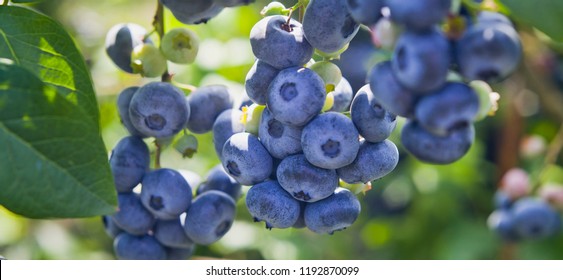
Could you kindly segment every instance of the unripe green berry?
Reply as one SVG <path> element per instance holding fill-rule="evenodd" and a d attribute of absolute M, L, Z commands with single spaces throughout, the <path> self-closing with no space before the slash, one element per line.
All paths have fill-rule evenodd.
<path fill-rule="evenodd" d="M 288 11 L 285 6 L 281 3 L 276 1 L 274 1 L 265 6 L 260 13 L 263 17 L 277 15 L 288 15 Z"/>
<path fill-rule="evenodd" d="M 321 77 L 325 84 L 326 90 L 327 93 L 335 90 L 336 87 L 340 82 L 342 78 L 342 74 L 340 68 L 332 62 L 326 61 L 317 62 L 309 68 L 314 71 Z"/>
<path fill-rule="evenodd" d="M 166 71 L 167 67 L 167 61 L 158 48 L 151 44 L 143 44 L 134 48 L 132 54 L 131 65 L 134 73 L 140 74 L 144 77 L 159 77 Z"/>
<path fill-rule="evenodd" d="M 169 61 L 180 64 L 188 64 L 193 63 L 197 55 L 199 47 L 199 40 L 195 32 L 191 30 L 184 28 L 177 28 L 171 30 L 164 35 L 161 42 L 161 50 L 163 54 Z"/>

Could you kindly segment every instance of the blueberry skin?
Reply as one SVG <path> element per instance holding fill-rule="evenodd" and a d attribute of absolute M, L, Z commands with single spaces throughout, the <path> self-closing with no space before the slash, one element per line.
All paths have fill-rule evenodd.
<path fill-rule="evenodd" d="M 305 223 L 304 214 L 305 208 L 307 204 L 306 202 L 300 202 L 300 212 L 298 220 L 292 225 L 292 228 L 300 229 L 306 227 Z"/>
<path fill-rule="evenodd" d="M 401 140 L 406 150 L 421 161 L 433 164 L 449 164 L 455 162 L 465 155 L 471 146 L 474 140 L 475 132 L 473 125 L 468 125 L 464 127 L 459 127 L 451 131 L 449 135 L 445 136 L 439 136 L 432 134 L 424 129 L 417 121 L 409 121 L 403 128 L 401 135 Z"/>
<path fill-rule="evenodd" d="M 159 219 L 168 220 L 174 219 L 187 210 L 190 206 L 192 198 L 192 190 L 189 184 L 180 173 L 172 169 L 162 168 L 147 173 L 143 179 L 140 197 L 144 206 Z"/>
<path fill-rule="evenodd" d="M 269 16 L 262 19 L 253 26 L 250 33 L 250 41 L 252 50 L 255 56 L 260 60 L 278 69 L 282 69 L 304 65 L 309 62 L 313 55 L 314 49 L 306 39 L 304 35 L 302 25 L 298 21 L 291 19 L 289 28 L 286 24 L 288 17 L 279 16 Z"/>
<path fill-rule="evenodd" d="M 396 115 L 408 118 L 414 117 L 414 112 L 417 100 L 417 96 L 411 91 L 402 86 L 398 81 L 393 73 L 391 62 L 387 61 L 378 64 L 373 67 L 368 75 L 369 79 L 370 88 L 374 96 L 387 111 Z"/>
<path fill-rule="evenodd" d="M 129 114 L 131 122 L 138 131 L 145 135 L 158 138 L 165 138 L 173 136 L 182 130 L 185 126 L 190 116 L 190 109 L 181 90 L 169 83 L 161 82 L 152 82 L 145 85 L 138 90 L 133 97 L 130 103 Z"/>
<path fill-rule="evenodd" d="M 192 248 L 194 244 L 192 240 L 186 235 L 181 219 L 179 217 L 173 220 L 158 220 L 155 225 L 153 229 L 153 234 L 156 239 L 164 246 L 174 248 L 179 248 L 188 249 Z"/>
<path fill-rule="evenodd" d="M 462 37 L 458 40 L 456 51 L 456 57 L 462 76 L 469 80 L 482 80 L 488 82 L 497 82 L 502 80 L 509 76 L 517 67 L 522 57 L 522 47 L 519 36 L 514 27 L 507 24 L 497 24 L 479 23 L 468 28 Z"/>
<path fill-rule="evenodd" d="M 187 248 L 173 248 L 164 246 L 165 250 L 166 250 L 167 260 L 186 260 L 191 258 L 194 252 L 196 247 L 194 243 L 191 247 Z"/>
<path fill-rule="evenodd" d="M 106 233 L 110 238 L 114 238 L 121 233 L 125 231 L 119 227 L 113 220 L 110 216 L 105 215 L 101 217 L 103 225 L 104 225 L 104 229 Z"/>
<path fill-rule="evenodd" d="M 303 28 L 306 38 L 313 47 L 325 53 L 334 53 L 341 49 L 354 38 L 359 29 L 359 24 L 355 22 L 348 10 L 346 0 L 311 0 L 308 5 L 303 19 Z"/>
<path fill-rule="evenodd" d="M 302 127 L 297 127 L 284 124 L 274 118 L 267 107 L 263 112 L 260 123 L 259 130 L 259 137 L 261 142 L 271 155 L 276 158 L 281 159 L 291 155 L 297 154 L 302 152 L 301 141 Z"/>
<path fill-rule="evenodd" d="M 217 154 L 220 159 L 222 158 L 222 150 L 225 143 L 233 134 L 244 132 L 245 128 L 244 124 L 241 121 L 243 114 L 242 110 L 234 109 L 228 109 L 230 110 L 223 111 L 216 119 L 213 125 L 212 132 L 213 130 L 213 142 L 215 150 Z"/>
<path fill-rule="evenodd" d="M 136 236 L 125 233 L 122 233 L 115 238 L 113 245 L 115 254 L 118 259 L 123 260 L 165 260 L 167 257 L 164 247 L 153 237 L 148 235 Z"/>
<path fill-rule="evenodd" d="M 267 99 L 268 89 L 271 83 L 278 74 L 279 70 L 262 61 L 258 59 L 254 64 L 247 74 L 245 82 L 245 86 L 246 92 L 250 99 L 255 103 L 261 105 L 266 105 Z"/>
<path fill-rule="evenodd" d="M 221 191 L 211 190 L 196 197 L 186 214 L 184 225 L 184 229 L 189 238 L 197 244 L 208 245 L 217 241 L 227 233 L 231 227 L 235 216 L 235 201 L 229 196 Z"/>
<path fill-rule="evenodd" d="M 369 85 L 366 85 L 360 89 L 353 99 L 350 111 L 352 120 L 359 133 L 366 141 L 373 142 L 379 142 L 383 141 L 389 137 L 395 128 L 397 123 L 395 115 L 386 111 L 381 104 L 377 101 L 372 92 Z"/>
<path fill-rule="evenodd" d="M 522 237 L 526 239 L 539 239 L 546 238 L 553 235 L 561 229 L 561 219 L 559 215 L 547 202 L 534 198 L 529 197 L 527 198 L 523 198 L 515 202 L 512 211 L 514 219 L 514 227 L 516 232 Z"/>
<path fill-rule="evenodd" d="M 494 196 L 494 204 L 497 209 L 506 210 L 507 210 L 511 209 L 514 201 L 512 200 L 508 194 L 502 191 L 497 191 Z"/>
<path fill-rule="evenodd" d="M 143 40 L 147 33 L 146 29 L 139 25 L 131 23 L 125 24 L 118 24 L 112 27 L 107 33 L 105 43 L 106 53 L 115 64 L 117 66 L 122 70 L 128 73 L 133 73 L 133 70 L 131 66 L 131 56 L 132 52 L 135 47 L 145 43 Z M 149 39 L 146 43 L 152 43 Z"/>
<path fill-rule="evenodd" d="M 170 10 L 177 20 L 183 23 L 188 25 L 195 24 L 207 23 L 210 19 L 218 15 L 222 11 L 224 7 L 218 4 L 213 1 L 203 0 L 160 0 L 160 2 Z"/>
<path fill-rule="evenodd" d="M 341 70 L 343 77 L 345 77 L 352 87 L 353 93 L 357 92 L 360 88 L 366 84 L 366 78 L 371 67 L 373 66 L 372 61 L 372 57 L 377 51 L 371 40 L 370 33 L 362 29 L 358 33 L 355 37 L 349 44 L 348 48 L 345 52 L 341 54 L 339 60 L 334 60 L 334 62 Z"/>
<path fill-rule="evenodd" d="M 254 222 L 264 221 L 267 229 L 278 228 L 289 228 L 298 220 L 300 212 L 300 203 L 294 199 L 275 181 L 268 181 L 253 186 L 249 190 L 246 197 L 246 205 L 249 212 L 254 218 Z"/>
<path fill-rule="evenodd" d="M 334 112 L 327 112 L 318 116 L 305 126 L 302 133 L 301 141 L 304 155 L 310 163 L 316 166 L 327 169 L 337 169 L 352 163 L 356 157 L 360 146 L 358 131 L 351 120 L 342 114 Z"/>
<path fill-rule="evenodd" d="M 267 105 L 275 119 L 285 124 L 296 126 L 303 126 L 322 111 L 326 97 L 326 91 L 323 80 L 313 71 L 307 68 L 292 67 L 281 71 L 272 82 L 269 88 L 268 93 Z"/>
<path fill-rule="evenodd" d="M 431 92 L 438 89 L 443 86 L 446 80 L 450 63 L 449 55 L 449 43 L 442 33 L 435 28 L 427 32 L 419 33 L 408 31 L 402 34 L 397 43 L 392 60 L 392 67 L 396 78 L 404 87 L 416 93 L 424 93 Z"/>
<path fill-rule="evenodd" d="M 112 215 L 113 222 L 120 228 L 130 234 L 137 235 L 144 235 L 152 228 L 155 222 L 155 218 L 143 205 L 138 195 L 134 193 L 129 193 L 125 194 L 118 194 L 118 202 L 119 210 Z"/>
<path fill-rule="evenodd" d="M 267 180 L 273 171 L 273 161 L 271 156 L 256 136 L 248 133 L 237 133 L 228 139 L 223 148 L 222 155 L 223 155 L 222 162 L 223 166 L 227 173 L 241 184 L 246 185 L 253 185 Z"/>
<path fill-rule="evenodd" d="M 317 167 L 308 162 L 304 155 L 300 154 L 298 155 L 290 156 L 282 160 L 277 170 L 277 176 L 279 183 L 285 191 L 298 200 L 306 202 L 313 202 L 321 200 L 331 195 L 338 186 L 339 181 L 336 171 Z"/>
<path fill-rule="evenodd" d="M 477 16 L 476 22 L 480 24 L 507 24 L 505 25 L 513 26 L 512 22 L 506 16 L 502 14 L 497 12 L 487 11 L 481 11 Z"/>
<path fill-rule="evenodd" d="M 233 98 L 227 88 L 222 85 L 213 85 L 211 86 L 206 86 L 198 88 L 187 97 L 187 102 L 190 108 L 191 113 L 187 124 L 187 128 L 194 133 L 201 134 L 211 131 L 216 118 L 224 111 L 232 108 L 234 103 Z"/>
<path fill-rule="evenodd" d="M 113 176 L 116 190 L 121 193 L 131 192 L 141 181 L 144 175 L 149 171 L 150 159 L 149 149 L 143 140 L 135 136 L 129 136 L 120 140 L 112 151 L 109 161 L 110 166 Z"/>
<path fill-rule="evenodd" d="M 206 180 L 199 186 L 196 192 L 198 196 L 207 191 L 213 190 L 217 190 L 223 192 L 231 197 L 236 201 L 239 199 L 242 194 L 241 185 L 224 170 L 223 166 L 220 164 L 213 168 L 208 172 L 206 176 Z"/>
<path fill-rule="evenodd" d="M 381 17 L 381 10 L 385 5 L 384 0 L 346 0 L 346 3 L 351 16 L 357 22 L 369 26 L 375 24 Z"/>
<path fill-rule="evenodd" d="M 336 87 L 334 91 L 332 92 L 334 97 L 334 104 L 329 111 L 338 112 L 344 112 L 349 110 L 352 100 L 354 96 L 354 92 L 348 80 L 343 77 Z"/>
<path fill-rule="evenodd" d="M 396 22 L 406 25 L 408 29 L 420 31 L 428 30 L 445 19 L 450 10 L 452 0 L 419 0 L 415 1 L 405 0 L 386 0 L 386 3 L 391 12 L 391 19 Z"/>
<path fill-rule="evenodd" d="M 129 115 L 129 108 L 131 100 L 134 95 L 139 88 L 140 87 L 128 87 L 121 92 L 118 96 L 117 102 L 118 112 L 121 122 L 128 131 L 130 135 L 136 136 L 144 138 L 145 136 L 135 128 L 131 122 Z"/>
<path fill-rule="evenodd" d="M 472 88 L 464 83 L 454 82 L 449 82 L 444 87 L 434 94 L 425 96 L 420 99 L 415 110 L 415 116 L 419 123 L 428 131 L 436 135 L 446 136 L 451 131 L 459 127 L 470 125 L 473 121 L 479 110 L 480 103 L 479 98 Z"/>
<path fill-rule="evenodd" d="M 490 229 L 497 234 L 504 240 L 509 242 L 513 242 L 520 241 L 522 238 L 518 233 L 515 228 L 515 222 L 513 212 L 509 210 L 500 209 L 493 212 L 489 217 L 488 221 L 487 221 L 489 229 Z"/>
<path fill-rule="evenodd" d="M 365 183 L 382 178 L 394 170 L 398 163 L 399 159 L 399 153 L 395 144 L 389 140 L 384 140 L 383 142 L 375 143 L 371 143 L 366 141 L 362 142 L 358 155 L 355 160 L 351 164 L 337 170 L 338 176 L 345 182 L 350 184 Z"/>
<path fill-rule="evenodd" d="M 332 234 L 336 231 L 344 230 L 345 229 L 353 224 L 359 215 L 361 208 L 359 201 L 353 193 L 346 189 L 338 188 L 334 193 L 334 194 L 323 200 L 313 203 L 307 204 L 304 213 L 305 225 L 312 231 L 319 234 Z"/>

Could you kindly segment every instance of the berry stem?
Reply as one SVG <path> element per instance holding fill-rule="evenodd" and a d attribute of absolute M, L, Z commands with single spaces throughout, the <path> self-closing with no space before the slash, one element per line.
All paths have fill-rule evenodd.
<path fill-rule="evenodd" d="M 161 167 L 160 158 L 162 150 L 162 148 L 160 144 L 159 144 L 157 140 L 154 141 L 156 149 L 155 154 L 155 169 L 160 169 Z"/>
<path fill-rule="evenodd" d="M 164 35 L 164 8 L 160 1 L 157 1 L 157 7 L 154 18 L 153 23 L 154 28 L 159 37 L 159 41 L 161 41 Z M 164 82 L 170 82 L 173 76 L 169 73 L 168 69 L 166 69 L 160 79 Z"/>
<path fill-rule="evenodd" d="M 537 181 L 534 185 L 531 192 L 533 194 L 537 193 L 538 189 L 541 187 L 542 179 L 545 175 L 550 166 L 554 164 L 557 160 L 557 159 L 563 148 L 563 123 L 561 125 L 558 132 L 555 137 L 552 141 L 549 146 L 543 163 L 543 167 L 538 174 Z"/>
<path fill-rule="evenodd" d="M 8 6 L 8 5 L 10 1 L 8 0 L 4 0 L 2 5 L 4 6 Z"/>

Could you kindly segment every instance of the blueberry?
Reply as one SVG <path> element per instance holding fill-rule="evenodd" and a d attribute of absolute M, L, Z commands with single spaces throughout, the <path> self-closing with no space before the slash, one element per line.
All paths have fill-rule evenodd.
<path fill-rule="evenodd" d="M 429 29 L 443 21 L 449 13 L 452 0 L 419 0 L 415 1 L 399 0 L 386 0 L 386 3 L 390 10 L 392 20 L 405 25 L 410 29 L 421 31 Z"/>
<path fill-rule="evenodd" d="M 195 244 L 188 248 L 177 248 L 165 247 L 167 258 L 167 260 L 186 260 L 192 257 L 196 247 Z"/>
<path fill-rule="evenodd" d="M 251 98 L 250 100 L 250 98 L 246 92 L 244 92 L 239 102 L 237 102 L 237 106 L 234 107 L 237 108 L 242 111 L 244 107 L 249 107 L 255 104 Z M 266 92 L 267 94 L 267 91 Z"/>
<path fill-rule="evenodd" d="M 376 53 L 376 49 L 371 40 L 370 33 L 362 29 L 360 30 L 353 40 L 349 44 L 348 49 L 340 55 L 340 59 L 333 62 L 341 69 L 343 77 L 345 77 L 352 87 L 353 92 L 357 92 L 360 88 L 366 84 L 366 79 L 369 69 L 373 66 L 372 59 Z"/>
<path fill-rule="evenodd" d="M 294 228 L 299 229 L 304 228 L 306 227 L 305 223 L 304 214 L 305 208 L 307 204 L 306 202 L 300 202 L 300 212 L 298 220 L 291 226 Z"/>
<path fill-rule="evenodd" d="M 529 239 L 539 239 L 548 237 L 554 235 L 561 227 L 561 219 L 559 215 L 547 202 L 537 199 L 528 197 L 519 200 L 515 202 L 512 211 L 515 231 L 524 238 Z"/>
<path fill-rule="evenodd" d="M 230 109 L 222 112 L 216 119 L 214 123 L 212 128 L 213 134 L 213 142 L 215 150 L 217 154 L 220 159 L 222 158 L 222 150 L 225 143 L 231 136 L 237 133 L 244 132 L 245 127 L 242 121 L 243 111 L 236 109 Z"/>
<path fill-rule="evenodd" d="M 449 164 L 455 162 L 465 155 L 473 143 L 475 134 L 474 128 L 472 124 L 462 127 L 458 127 L 453 130 L 446 136 L 439 136 L 432 134 L 424 129 L 417 121 L 409 121 L 403 128 L 401 138 L 404 148 L 418 159 L 424 162 L 435 164 Z"/>
<path fill-rule="evenodd" d="M 224 7 L 213 1 L 205 0 L 160 0 L 161 3 L 169 9 L 177 20 L 185 24 L 197 24 L 206 23 L 212 18 L 218 15 L 222 11 Z"/>
<path fill-rule="evenodd" d="M 294 199 L 275 181 L 268 181 L 252 186 L 248 192 L 246 198 L 246 205 L 250 214 L 253 215 L 255 222 L 264 221 L 267 229 L 278 228 L 290 228 L 298 219 L 300 211 L 300 203 Z"/>
<path fill-rule="evenodd" d="M 150 164 L 150 156 L 148 147 L 143 141 L 143 140 L 135 136 L 129 136 L 120 140 L 113 150 L 110 157 L 109 161 L 114 180 L 115 185 L 117 192 L 131 192 L 141 181 L 144 175 L 148 172 Z"/>
<path fill-rule="evenodd" d="M 111 60 L 122 70 L 129 73 L 133 73 L 133 70 L 131 66 L 131 55 L 134 48 L 145 43 L 144 39 L 147 34 L 146 29 L 136 24 L 129 23 L 127 24 L 119 24 L 112 27 L 107 34 L 105 43 L 106 51 Z M 145 42 L 150 42 L 150 39 Z"/>
<path fill-rule="evenodd" d="M 350 111 L 352 120 L 360 135 L 370 142 L 380 142 L 388 138 L 395 128 L 397 123 L 395 115 L 386 111 L 374 96 L 369 85 L 366 85 L 358 91 L 353 100 Z"/>
<path fill-rule="evenodd" d="M 252 50 L 255 56 L 260 60 L 270 65 L 275 68 L 280 69 L 305 65 L 312 57 L 314 49 L 305 38 L 301 24 L 293 19 L 287 24 L 288 17 L 279 16 L 269 16 L 262 19 L 253 26 L 250 33 L 250 41 Z"/>
<path fill-rule="evenodd" d="M 305 156 L 310 163 L 321 168 L 332 169 L 336 169 L 347 165 L 353 162 L 358 152 L 360 144 L 359 139 L 359 134 L 352 121 L 341 113 L 332 112 L 328 112 L 318 116 L 309 123 L 303 130 L 301 140 L 302 145 Z"/>
<path fill-rule="evenodd" d="M 234 220 L 235 214 L 235 201 L 229 196 L 222 192 L 214 190 L 210 190 L 196 197 L 186 214 L 184 225 L 184 229 L 189 238 L 197 244 L 208 245 L 215 242 L 224 236 L 230 229 Z"/>
<path fill-rule="evenodd" d="M 109 237 L 114 238 L 121 233 L 125 231 L 119 227 L 113 220 L 110 216 L 105 215 L 101 217 L 104 227 L 106 233 Z"/>
<path fill-rule="evenodd" d="M 495 210 L 489 217 L 487 221 L 488 227 L 506 241 L 512 242 L 519 241 L 521 238 L 517 231 L 516 233 L 514 216 L 510 210 Z"/>
<path fill-rule="evenodd" d="M 144 135 L 135 128 L 131 122 L 129 115 L 129 108 L 131 100 L 134 95 L 139 88 L 140 87 L 128 87 L 121 92 L 118 96 L 117 102 L 118 112 L 121 122 L 130 134 L 134 136 L 143 137 L 147 137 Z"/>
<path fill-rule="evenodd" d="M 112 215 L 113 222 L 120 228 L 130 234 L 139 235 L 146 234 L 153 226 L 155 222 L 155 218 L 153 216 L 142 204 L 138 195 L 134 193 L 129 193 L 125 194 L 118 194 L 118 205 L 119 211 Z"/>
<path fill-rule="evenodd" d="M 336 231 L 344 230 L 345 229 L 353 224 L 359 215 L 361 208 L 359 201 L 353 193 L 346 189 L 338 188 L 334 193 L 334 194 L 323 200 L 306 205 L 304 214 L 305 224 L 312 231 L 321 234 L 332 234 Z"/>
<path fill-rule="evenodd" d="M 214 85 L 212 86 L 206 86 L 198 88 L 187 97 L 187 102 L 190 108 L 191 113 L 187 124 L 187 128 L 194 133 L 202 134 L 211 131 L 216 118 L 224 111 L 233 108 L 233 99 L 230 93 L 226 87 L 222 85 Z"/>
<path fill-rule="evenodd" d="M 261 142 L 271 155 L 276 158 L 282 159 L 290 155 L 297 154 L 302 151 L 301 142 L 302 127 L 296 127 L 284 124 L 275 119 L 272 115 L 270 111 L 266 108 L 263 112 L 260 123 L 259 132 L 259 137 Z"/>
<path fill-rule="evenodd" d="M 368 77 L 371 91 L 375 97 L 387 111 L 396 115 L 409 118 L 413 117 L 417 96 L 412 92 L 401 85 L 396 78 L 391 67 L 391 62 L 383 62 L 378 64 L 372 68 Z"/>
<path fill-rule="evenodd" d="M 497 12 L 487 11 L 481 11 L 477 16 L 476 22 L 479 24 L 484 24 L 488 25 L 497 24 L 505 24 L 511 26 L 513 26 L 511 21 L 504 15 Z"/>
<path fill-rule="evenodd" d="M 501 191 L 497 191 L 494 196 L 494 203 L 496 208 L 499 209 L 503 210 L 507 210 L 511 209 L 514 201 L 512 199 L 506 192 Z"/>
<path fill-rule="evenodd" d="M 247 74 L 245 82 L 245 88 L 247 94 L 254 103 L 261 105 L 265 105 L 267 100 L 268 89 L 271 83 L 278 74 L 279 70 L 262 61 L 258 59 L 254 64 Z"/>
<path fill-rule="evenodd" d="M 370 26 L 376 23 L 381 17 L 381 10 L 385 5 L 384 0 L 347 0 L 346 3 L 349 11 L 353 19 L 357 22 L 366 25 Z"/>
<path fill-rule="evenodd" d="M 174 219 L 187 210 L 191 203 L 192 197 L 192 191 L 190 186 L 180 173 L 172 169 L 162 168 L 147 173 L 143 179 L 140 198 L 144 206 L 154 214 L 157 218 L 167 220 Z"/>
<path fill-rule="evenodd" d="M 407 31 L 401 35 L 397 43 L 392 61 L 392 67 L 396 78 L 404 87 L 413 91 L 424 93 L 433 91 L 439 89 L 446 81 L 448 70 L 450 64 L 449 55 L 449 43 L 442 33 L 435 29 L 422 33 L 418 33 Z"/>
<path fill-rule="evenodd" d="M 351 102 L 354 96 L 353 90 L 348 80 L 343 77 L 339 83 L 336 86 L 335 90 L 332 92 L 334 97 L 334 104 L 330 110 L 336 112 L 344 112 L 349 110 Z"/>
<path fill-rule="evenodd" d="M 303 154 L 290 156 L 282 160 L 277 170 L 277 177 L 281 186 L 286 191 L 296 199 L 302 201 L 309 202 L 313 202 L 321 200 L 331 195 L 338 186 L 339 181 L 335 170 L 323 169 L 310 164 Z"/>
<path fill-rule="evenodd" d="M 190 109 L 187 104 L 184 95 L 182 91 L 169 83 L 161 82 L 152 82 L 143 86 L 136 92 L 131 101 L 129 112 L 131 122 L 137 130 L 145 135 L 160 138 L 164 138 L 172 136 L 181 131 L 185 126 L 190 116 Z"/>
<path fill-rule="evenodd" d="M 179 217 L 173 220 L 158 220 L 155 225 L 153 231 L 154 237 L 163 245 L 168 247 L 189 249 L 193 247 L 194 244 L 192 240 L 188 238 L 184 230 L 182 222 Z"/>
<path fill-rule="evenodd" d="M 163 260 L 167 258 L 166 252 L 163 246 L 153 237 L 148 235 L 136 236 L 125 233 L 122 233 L 115 238 L 113 246 L 115 253 L 118 259 L 123 260 Z"/>
<path fill-rule="evenodd" d="M 197 195 L 201 195 L 203 193 L 207 191 L 213 190 L 217 190 L 225 193 L 234 199 L 235 201 L 238 200 L 242 193 L 240 184 L 226 172 L 221 164 L 219 164 L 210 170 L 206 176 L 206 180 L 201 184 L 197 190 Z"/>
<path fill-rule="evenodd" d="M 272 157 L 256 136 L 248 133 L 237 133 L 228 139 L 223 148 L 222 155 L 222 164 L 226 171 L 241 184 L 246 185 L 253 185 L 265 181 L 271 175 L 273 168 Z"/>
<path fill-rule="evenodd" d="M 337 170 L 338 176 L 345 182 L 350 184 L 365 183 L 382 178 L 394 170 L 398 163 L 399 159 L 399 154 L 397 148 L 394 143 L 388 140 L 384 140 L 383 142 L 375 143 L 371 143 L 366 141 L 362 142 L 356 159 L 351 164 Z"/>
<path fill-rule="evenodd" d="M 507 24 L 489 24 L 485 22 L 470 26 L 458 41 L 456 51 L 456 57 L 461 74 L 468 80 L 482 80 L 488 82 L 497 82 L 503 80 L 517 68 L 522 55 L 522 46 L 518 34 L 514 28 Z"/>
<path fill-rule="evenodd" d="M 303 19 L 303 28 L 306 38 L 314 48 L 326 53 L 332 53 L 337 52 L 353 39 L 359 29 L 359 24 L 355 22 L 348 10 L 346 0 L 311 0 L 308 5 Z"/>
<path fill-rule="evenodd" d="M 419 100 L 415 110 L 415 116 L 421 126 L 433 134 L 445 136 L 451 131 L 461 127 L 470 126 L 479 110 L 479 98 L 472 88 L 463 83 L 454 82 L 450 82 L 437 92 L 430 95 L 424 96 Z"/>
<path fill-rule="evenodd" d="M 267 105 L 275 119 L 285 124 L 296 126 L 303 126 L 319 113 L 323 108 L 326 96 L 326 92 L 323 80 L 311 69 L 294 67 L 282 70 L 271 83 L 268 93 Z"/>

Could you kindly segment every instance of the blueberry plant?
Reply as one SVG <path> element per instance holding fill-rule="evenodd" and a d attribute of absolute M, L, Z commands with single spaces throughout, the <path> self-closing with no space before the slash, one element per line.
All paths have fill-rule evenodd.
<path fill-rule="evenodd" d="M 69 33 L 58 22 L 26 5 L 26 0 L 5 0 L 0 7 L 0 178 L 0 204 L 16 214 L 35 219 L 79 218 L 100 216 L 107 235 L 113 239 L 113 252 L 118 259 L 189 259 L 198 245 L 206 247 L 222 239 L 238 220 L 238 204 L 243 204 L 248 218 L 270 230 L 306 228 L 313 235 L 336 237 L 362 219 L 362 208 L 373 209 L 383 201 L 361 201 L 374 186 L 397 173 L 409 170 L 401 167 L 401 160 L 411 157 L 425 164 L 450 165 L 464 159 L 478 137 L 479 123 L 502 109 L 503 100 L 523 98 L 511 93 L 506 81 L 526 63 L 527 36 L 538 37 L 557 52 L 563 39 L 561 18 L 550 11 L 563 11 L 563 5 L 554 0 L 528 2 L 513 0 L 302 0 L 279 2 L 244 0 L 158 0 L 153 18 L 116 24 L 105 35 L 105 55 L 124 75 L 142 77 L 142 85 L 131 84 L 119 90 L 115 109 L 121 123 L 128 135 L 121 138 L 108 154 L 100 132 L 100 113 L 89 67 Z M 525 241 L 547 239 L 559 235 L 562 227 L 563 179 L 558 164 L 563 143 L 563 126 L 549 145 L 537 140 L 522 144 L 520 155 L 525 159 L 504 164 L 487 226 L 507 244 L 505 249 Z M 195 64 L 204 42 L 193 28 L 219 19 L 226 11 L 259 4 L 264 8 L 246 36 L 255 62 L 243 75 L 243 98 L 238 98 L 231 87 L 218 83 L 200 86 L 180 82 L 173 70 Z M 173 147 L 183 158 L 191 158 L 204 146 L 210 146 L 219 162 L 202 178 L 194 172 L 163 164 L 161 155 Z M 557 97 L 544 105 L 559 122 L 563 119 Z M 553 63 L 549 65 L 556 83 L 561 83 L 561 66 Z M 545 11 L 545 16 L 530 16 L 530 8 Z M 168 27 L 166 17 L 173 17 L 181 26 Z M 547 91 L 542 82 L 530 77 L 528 81 Z M 212 141 L 197 141 L 209 133 Z"/>

